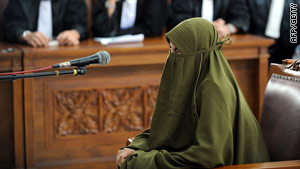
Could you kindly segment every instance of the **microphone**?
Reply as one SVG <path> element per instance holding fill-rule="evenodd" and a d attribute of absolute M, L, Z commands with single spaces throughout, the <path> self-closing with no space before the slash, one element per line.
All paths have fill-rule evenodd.
<path fill-rule="evenodd" d="M 77 59 L 66 62 L 64 62 L 57 64 L 55 64 L 51 67 L 54 68 L 71 67 L 71 66 L 82 67 L 86 66 L 90 64 L 97 64 L 104 65 L 108 63 L 109 63 L 110 59 L 110 54 L 108 52 L 104 51 L 100 51 L 95 54 L 90 56 L 89 56 Z"/>

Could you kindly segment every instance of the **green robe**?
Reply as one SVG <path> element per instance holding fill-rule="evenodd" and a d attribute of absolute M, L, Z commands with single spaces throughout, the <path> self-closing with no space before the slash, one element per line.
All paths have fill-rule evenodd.
<path fill-rule="evenodd" d="M 218 33 L 213 25 L 204 19 L 198 18 L 194 18 L 184 21 L 178 25 L 166 34 L 167 39 L 171 41 L 179 50 L 181 54 L 170 53 L 165 64 L 153 117 L 150 129 L 149 129 L 138 135 L 128 147 L 137 150 L 123 162 L 121 166 L 122 169 L 172 169 L 195 168 L 210 168 L 227 165 L 251 163 L 264 162 L 269 161 L 269 157 L 259 125 L 250 109 L 226 60 L 221 49 L 222 45 L 227 39 L 221 42 L 218 37 Z"/>

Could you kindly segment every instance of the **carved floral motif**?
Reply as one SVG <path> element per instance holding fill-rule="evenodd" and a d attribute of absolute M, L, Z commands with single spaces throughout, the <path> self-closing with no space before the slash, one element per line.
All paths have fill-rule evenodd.
<path fill-rule="evenodd" d="M 56 105 L 55 110 L 55 130 L 57 135 L 62 136 L 73 135 L 94 134 L 98 133 L 100 129 L 105 132 L 133 131 L 145 129 L 149 127 L 152 117 L 158 92 L 158 86 L 151 86 L 144 89 L 140 87 L 105 89 L 101 91 L 101 98 L 99 98 L 100 95 L 97 90 L 79 91 L 60 91 L 55 93 L 55 101 Z M 99 99 L 101 99 L 101 105 L 99 105 Z"/>
<path fill-rule="evenodd" d="M 143 92 L 141 88 L 137 87 L 135 88 L 127 88 L 111 89 L 107 89 L 102 92 L 103 102 L 103 131 L 107 132 L 126 131 L 141 130 L 143 129 Z"/>
<path fill-rule="evenodd" d="M 55 100 L 57 105 L 55 109 L 55 117 L 56 129 L 57 135 L 62 136 L 70 135 L 89 134 L 94 134 L 98 132 L 99 126 L 99 106 L 98 101 L 99 99 L 97 91 L 92 90 L 90 91 L 61 91 L 57 92 L 55 96 L 56 100 Z"/>

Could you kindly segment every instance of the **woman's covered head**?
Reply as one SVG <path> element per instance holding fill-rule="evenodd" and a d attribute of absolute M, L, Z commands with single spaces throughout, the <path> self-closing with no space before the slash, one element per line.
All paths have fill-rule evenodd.
<path fill-rule="evenodd" d="M 167 33 L 166 34 L 167 39 L 174 44 L 175 47 L 183 54 L 192 53 L 201 50 L 209 48 L 217 43 L 218 39 L 218 33 L 213 24 L 206 20 L 207 19 L 197 18 L 192 18 L 181 22 L 175 27 Z"/>

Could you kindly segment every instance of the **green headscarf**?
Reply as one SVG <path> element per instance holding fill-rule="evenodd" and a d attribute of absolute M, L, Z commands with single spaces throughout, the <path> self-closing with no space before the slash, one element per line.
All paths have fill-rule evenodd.
<path fill-rule="evenodd" d="M 124 161 L 121 168 L 132 169 L 151 169 L 212 168 L 218 166 L 249 163 L 264 162 L 269 161 L 269 156 L 258 124 L 248 105 L 222 52 L 221 46 L 230 39 L 219 40 L 218 33 L 213 25 L 205 19 L 197 18 L 193 18 L 184 21 L 167 33 L 166 37 L 180 50 L 181 54 L 170 53 L 165 65 L 161 81 L 159 92 L 153 117 L 150 129 L 137 136 L 128 147 L 136 150 L 135 153 Z"/>

